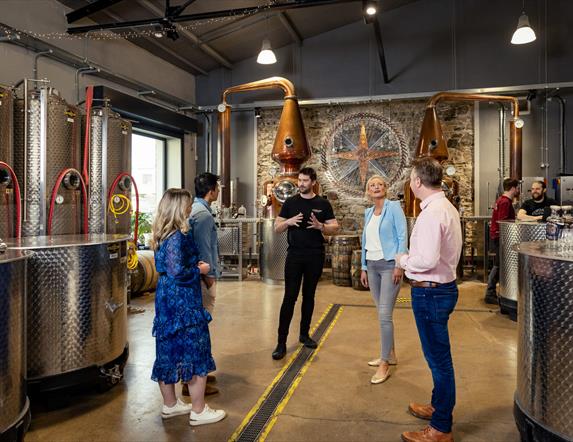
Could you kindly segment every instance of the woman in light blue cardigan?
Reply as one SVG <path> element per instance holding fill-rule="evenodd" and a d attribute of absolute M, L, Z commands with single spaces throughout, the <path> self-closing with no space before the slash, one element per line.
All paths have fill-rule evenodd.
<path fill-rule="evenodd" d="M 407 225 L 404 213 L 399 202 L 386 200 L 387 186 L 385 181 L 380 175 L 373 175 L 366 184 L 366 193 L 375 205 L 366 209 L 362 239 L 362 263 L 361 282 L 365 287 L 369 287 L 377 309 L 380 324 L 381 340 L 381 348 L 380 357 L 369 362 L 368 365 L 378 367 L 377 371 L 371 379 L 371 383 L 378 384 L 387 380 L 390 375 L 389 365 L 397 365 L 394 349 L 394 328 L 392 320 L 392 315 L 403 274 L 403 270 L 395 265 L 395 256 L 399 253 L 407 253 Z"/>

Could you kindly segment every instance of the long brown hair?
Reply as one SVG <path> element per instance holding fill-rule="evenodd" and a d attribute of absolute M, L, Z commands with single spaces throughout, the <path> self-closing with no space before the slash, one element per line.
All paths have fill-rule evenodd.
<path fill-rule="evenodd" d="M 189 191 L 184 189 L 170 188 L 163 195 L 159 203 L 157 211 L 152 227 L 151 249 L 158 250 L 160 243 L 178 230 L 186 234 L 189 230 L 189 223 L 188 218 L 192 201 L 192 197 Z"/>

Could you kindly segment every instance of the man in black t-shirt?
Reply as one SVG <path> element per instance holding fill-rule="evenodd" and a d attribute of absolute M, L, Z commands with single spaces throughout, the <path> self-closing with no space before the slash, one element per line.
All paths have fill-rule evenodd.
<path fill-rule="evenodd" d="M 532 184 L 531 191 L 532 199 L 526 200 L 522 205 L 517 214 L 517 219 L 521 221 L 527 221 L 546 220 L 549 215 L 550 215 L 551 211 L 549 207 L 552 205 L 557 205 L 556 201 L 546 196 L 546 184 L 542 181 L 534 181 Z"/>
<path fill-rule="evenodd" d="M 323 269 L 325 254 L 323 233 L 334 234 L 338 229 L 338 224 L 334 216 L 332 207 L 328 201 L 312 192 L 317 179 L 315 170 L 311 168 L 302 168 L 298 176 L 298 187 L 300 193 L 286 200 L 275 222 L 275 233 L 281 233 L 288 229 L 288 249 L 285 266 L 285 292 L 280 312 L 278 334 L 278 344 L 272 355 L 273 359 L 278 360 L 283 358 L 286 354 L 286 342 L 295 306 L 302 282 L 302 299 L 299 341 L 309 348 L 317 348 L 317 343 L 308 335 L 313 312 L 315 291 Z"/>

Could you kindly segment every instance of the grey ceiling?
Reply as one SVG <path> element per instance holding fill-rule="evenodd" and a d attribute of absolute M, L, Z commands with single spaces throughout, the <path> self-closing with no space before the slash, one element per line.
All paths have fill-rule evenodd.
<path fill-rule="evenodd" d="M 174 41 L 167 38 L 144 37 L 130 38 L 132 42 L 161 58 L 193 74 L 204 74 L 213 69 L 223 66 L 231 68 L 234 63 L 256 55 L 260 49 L 262 40 L 268 35 L 273 48 L 277 48 L 311 37 L 357 21 L 362 20 L 362 1 L 345 1 L 340 3 L 280 11 L 263 12 L 243 17 L 226 17 L 210 20 L 177 23 L 179 38 Z M 103 10 L 90 15 L 89 19 L 101 24 L 164 17 L 165 0 L 123 0 Z M 187 15 L 271 4 L 270 0 L 196 0 L 183 11 L 182 15 Z M 416 0 L 384 0 L 381 13 L 401 6 Z M 94 0 L 58 0 L 74 10 L 94 2 Z M 82 19 L 69 26 L 90 25 L 90 20 Z M 183 4 L 185 0 L 171 0 L 171 7 Z M 280 0 L 272 3 L 286 3 L 286 0 Z M 139 28 L 150 30 L 150 26 Z M 182 31 L 181 27 L 192 27 Z"/>

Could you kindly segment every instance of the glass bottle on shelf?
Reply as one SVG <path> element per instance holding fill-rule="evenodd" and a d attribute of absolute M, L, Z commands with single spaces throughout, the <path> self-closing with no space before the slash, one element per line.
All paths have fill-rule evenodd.
<path fill-rule="evenodd" d="M 551 215 L 547 218 L 546 227 L 546 239 L 555 243 L 559 240 L 563 226 L 563 220 L 559 214 L 561 207 L 556 205 L 550 206 L 551 211 Z"/>
<path fill-rule="evenodd" d="M 570 253 L 573 249 L 573 216 L 572 212 L 573 206 L 569 205 L 561 206 L 562 212 L 563 224 L 563 228 L 561 236 L 561 241 L 562 245 L 561 249 L 566 253 Z"/>

